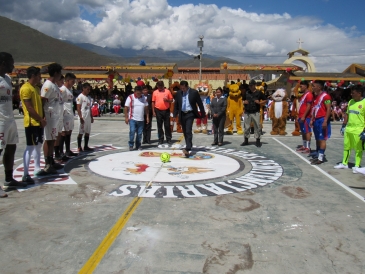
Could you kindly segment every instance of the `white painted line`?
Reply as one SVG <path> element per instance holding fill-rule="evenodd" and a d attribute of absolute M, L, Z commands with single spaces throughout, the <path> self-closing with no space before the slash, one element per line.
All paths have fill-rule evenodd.
<path fill-rule="evenodd" d="M 365 202 L 364 197 L 363 197 L 359 194 L 335 178 L 327 173 L 317 166 L 316 165 L 312 165 L 311 164 L 310 161 L 305 158 L 300 154 L 295 151 L 286 145 L 275 138 L 271 138 L 273 139 L 280 144 L 296 155 L 304 161 L 306 162 L 330 179 L 336 183 L 347 191 L 354 195 L 354 196 L 358 198 L 363 202 Z"/>
<path fill-rule="evenodd" d="M 15 160 L 13 161 L 16 162 L 23 160 L 23 158 L 20 158 Z M 90 136 L 89 135 L 90 138 L 98 135 L 102 133 L 98 133 Z M 71 144 L 74 143 L 78 142 L 76 141 L 72 142 L 71 143 Z M 0 167 L 3 167 L 3 164 L 1 164 Z M 41 152 L 41 155 L 43 155 L 43 152 Z"/>

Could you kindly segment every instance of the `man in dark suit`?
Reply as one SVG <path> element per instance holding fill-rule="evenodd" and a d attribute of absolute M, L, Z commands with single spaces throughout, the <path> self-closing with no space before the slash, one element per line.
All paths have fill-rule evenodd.
<path fill-rule="evenodd" d="M 211 112 L 213 119 L 214 141 L 212 145 L 215 145 L 222 146 L 223 144 L 224 126 L 226 118 L 227 98 L 226 98 L 222 96 L 223 92 L 222 88 L 218 87 L 216 91 L 216 97 L 213 98 L 210 106 Z"/>
<path fill-rule="evenodd" d="M 146 117 L 147 113 L 144 114 L 144 123 L 143 136 L 143 140 L 142 144 L 151 144 L 151 139 L 152 119 L 153 117 L 152 112 L 152 96 L 153 95 L 149 94 L 149 90 L 147 86 L 143 86 L 142 89 L 143 95 L 148 103 L 148 114 L 150 118 L 150 120 L 148 124 L 147 121 Z"/>
<path fill-rule="evenodd" d="M 189 157 L 192 146 L 192 129 L 193 123 L 195 118 L 203 118 L 206 116 L 203 104 L 198 91 L 190 88 L 187 81 L 180 81 L 180 89 L 177 93 L 175 98 L 174 117 L 178 116 L 181 122 L 183 132 L 186 144 L 186 146 L 183 152 L 186 157 Z M 200 116 L 197 107 L 198 104 L 200 111 Z"/>

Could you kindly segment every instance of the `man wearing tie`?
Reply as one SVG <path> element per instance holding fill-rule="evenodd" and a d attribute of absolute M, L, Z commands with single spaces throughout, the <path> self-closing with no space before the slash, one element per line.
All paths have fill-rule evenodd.
<path fill-rule="evenodd" d="M 195 118 L 204 118 L 206 115 L 204 109 L 204 107 L 199 94 L 198 91 L 190 88 L 187 81 L 180 81 L 180 89 L 177 93 L 176 98 L 174 112 L 174 117 L 178 116 L 181 122 L 183 132 L 186 144 L 186 146 L 183 150 L 185 157 L 189 157 L 192 146 L 192 129 L 193 123 Z M 200 110 L 200 116 L 197 107 L 198 104 Z"/>
<path fill-rule="evenodd" d="M 227 99 L 226 98 L 222 96 L 223 92 L 222 88 L 218 87 L 215 93 L 217 96 L 213 98 L 211 102 L 210 108 L 211 110 L 211 114 L 213 118 L 213 119 L 214 142 L 211 144 L 214 145 L 222 146 L 223 144 L 224 126 L 226 118 Z"/>

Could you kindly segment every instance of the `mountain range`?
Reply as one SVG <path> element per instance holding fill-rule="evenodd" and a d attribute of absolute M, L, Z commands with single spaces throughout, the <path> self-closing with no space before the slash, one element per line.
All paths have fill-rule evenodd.
<path fill-rule="evenodd" d="M 175 63 L 180 67 L 199 67 L 200 60 L 192 55 L 179 51 L 166 51 L 162 49 L 150 49 L 146 48 L 139 50 L 120 48 L 101 47 L 96 45 L 85 43 L 75 43 L 54 38 L 47 35 L 27 26 L 5 17 L 0 16 L 0 25 L 2 26 L 0 30 L 0 51 L 5 51 L 12 54 L 16 63 L 42 63 L 57 62 L 65 66 L 98 66 L 116 64 L 120 65 L 127 64 L 139 64 L 140 60 L 144 60 L 147 63 Z M 202 67 L 220 67 L 220 63 L 239 63 L 231 59 L 204 54 L 202 55 Z"/>

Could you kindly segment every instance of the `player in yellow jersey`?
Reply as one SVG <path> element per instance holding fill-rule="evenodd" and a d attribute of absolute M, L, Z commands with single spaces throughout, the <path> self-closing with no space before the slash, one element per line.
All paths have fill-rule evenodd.
<path fill-rule="evenodd" d="M 342 162 L 333 167 L 336 169 L 347 169 L 351 150 L 354 149 L 355 151 L 355 165 L 353 168 L 353 173 L 363 173 L 363 168 L 359 169 L 362 156 L 364 148 L 364 143 L 360 136 L 365 129 L 365 100 L 362 95 L 363 91 L 363 87 L 361 85 L 357 85 L 352 88 L 351 93 L 352 99 L 349 101 L 343 124 L 341 130 L 341 134 L 344 135 L 344 151 L 343 158 Z"/>

